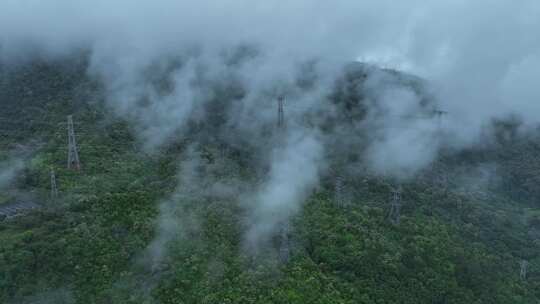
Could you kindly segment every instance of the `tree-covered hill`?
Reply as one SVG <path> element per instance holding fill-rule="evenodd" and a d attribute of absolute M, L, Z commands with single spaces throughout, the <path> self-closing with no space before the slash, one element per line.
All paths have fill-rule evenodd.
<path fill-rule="evenodd" d="M 235 132 L 235 127 L 220 119 L 245 93 L 228 83 L 216 84 L 212 101 L 206 104 L 213 115 L 188 123 L 187 131 L 153 152 L 143 149 L 129 120 L 114 113 L 104 101 L 101 83 L 87 76 L 85 60 L 73 59 L 67 62 L 34 62 L 13 67 L 0 66 L 0 163 L 7 166 L 19 160 L 25 164 L 0 190 L 0 205 L 31 198 L 43 207 L 22 216 L 0 222 L 0 303 L 414 303 L 539 303 L 540 297 L 540 193 L 536 185 L 540 175 L 540 140 L 536 134 L 517 132 L 518 125 L 496 121 L 489 142 L 459 152 L 443 151 L 432 165 L 402 183 L 400 224 L 389 221 L 392 193 L 398 181 L 362 169 L 362 143 L 335 140 L 329 153 L 330 165 L 343 172 L 340 190 L 335 187 L 336 173 L 322 175 L 320 186 L 310 192 L 299 213 L 292 217 L 287 236 L 291 256 L 284 261 L 279 254 L 284 241 L 279 232 L 254 255 L 242 240 L 247 224 L 246 200 L 223 184 L 252 189 L 259 184 L 268 168 L 256 169 L 252 166 L 258 157 L 256 148 L 239 139 L 234 142 L 223 140 Z M 374 68 L 355 64 L 344 71 L 326 102 L 336 109 L 334 117 L 322 117 L 317 112 L 305 119 L 307 124 L 321 123 L 321 133 L 344 132 L 342 126 L 356 127 L 365 117 L 367 71 Z M 67 170 L 67 114 L 74 116 L 82 171 Z M 424 84 L 420 79 L 393 71 L 382 71 L 392 81 L 412 88 L 422 95 Z M 60 194 L 57 199 L 50 199 L 50 168 L 55 170 Z M 432 112 L 435 108 L 428 94 L 421 99 L 423 114 Z M 520 277 L 520 262 L 528 261 L 527 277 Z M 355 135 L 360 138 L 369 137 L 369 130 Z M 198 174 L 184 176 L 190 170 Z"/>

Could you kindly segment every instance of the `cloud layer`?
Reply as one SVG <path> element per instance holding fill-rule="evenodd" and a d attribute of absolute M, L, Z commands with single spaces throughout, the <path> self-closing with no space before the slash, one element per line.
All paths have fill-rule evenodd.
<path fill-rule="evenodd" d="M 465 147 L 478 140 L 483 128 L 493 119 L 514 115 L 522 118 L 527 125 L 537 125 L 540 117 L 540 91 L 535 84 L 540 77 L 540 5 L 537 0 L 509 1 L 427 1 L 351 0 L 326 1 L 306 0 L 277 1 L 267 0 L 180 1 L 166 0 L 142 1 L 5 0 L 0 3 L 0 64 L 20 63 L 31 57 L 59 58 L 83 50 L 89 53 L 89 74 L 101 80 L 105 87 L 108 104 L 118 114 L 131 120 L 147 149 L 157 149 L 172 137 L 189 136 L 194 124 L 204 125 L 208 121 L 221 123 L 213 129 L 208 126 L 200 128 L 235 147 L 249 147 L 258 158 L 253 164 L 269 169 L 265 183 L 252 196 L 254 203 L 250 208 L 254 220 L 245 237 L 249 242 L 270 231 L 297 211 L 301 201 L 317 183 L 321 169 L 326 167 L 325 146 L 336 141 L 363 144 L 362 157 L 376 173 L 409 177 L 432 162 L 441 146 Z M 330 136 L 319 135 L 320 124 L 329 117 L 340 118 L 338 109 L 327 101 L 345 64 L 357 60 L 418 75 L 429 83 L 431 97 L 436 101 L 429 110 L 443 109 L 448 112 L 443 121 L 434 116 L 415 119 L 410 117 L 426 114 L 425 97 L 416 90 L 395 81 L 396 74 L 373 69 L 368 71 L 367 81 L 351 89 L 364 96 L 366 108 L 364 121 L 342 126 Z M 275 127 L 276 97 L 285 94 L 287 127 L 282 147 L 276 150 L 268 129 Z"/>

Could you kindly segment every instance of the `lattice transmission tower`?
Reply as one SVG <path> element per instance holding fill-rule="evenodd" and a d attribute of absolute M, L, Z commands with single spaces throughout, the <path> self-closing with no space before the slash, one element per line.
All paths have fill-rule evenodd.
<path fill-rule="evenodd" d="M 528 261 L 524 260 L 523 259 L 520 263 L 520 277 L 522 280 L 526 280 L 527 276 L 528 269 L 529 263 Z"/>
<path fill-rule="evenodd" d="M 72 115 L 67 116 L 68 132 L 68 161 L 67 165 L 68 169 L 73 169 L 80 170 L 81 168 L 78 151 L 76 140 Z"/>
<path fill-rule="evenodd" d="M 280 231 L 280 241 L 279 256 L 282 263 L 286 263 L 289 261 L 290 257 L 290 237 L 289 239 L 290 231 L 290 226 L 288 222 L 286 222 L 282 227 Z"/>
<path fill-rule="evenodd" d="M 50 172 L 51 188 L 51 200 L 55 201 L 57 199 L 58 195 L 58 191 L 56 178 L 55 174 L 54 169 L 51 168 Z"/>
<path fill-rule="evenodd" d="M 438 165 L 441 164 L 440 157 L 438 153 L 437 156 L 430 164 L 430 169 L 432 177 L 430 177 L 433 184 L 442 191 L 442 193 L 446 194 L 448 190 L 449 185 L 449 181 L 448 177 L 447 172 L 441 170 L 437 170 Z M 434 138 L 437 148 L 441 148 L 443 144 L 445 135 L 443 131 L 443 122 L 444 116 L 448 114 L 448 112 L 440 109 L 436 109 L 432 112 L 436 119 L 437 126 L 434 132 Z"/>
<path fill-rule="evenodd" d="M 334 198 L 336 202 L 339 207 L 343 207 L 347 205 L 348 203 L 346 192 L 345 178 L 342 174 L 337 173 L 334 180 L 334 186 L 335 198 Z"/>
<path fill-rule="evenodd" d="M 400 220 L 400 216 L 402 204 L 401 199 L 401 186 L 392 191 L 391 203 L 391 207 L 389 215 L 389 220 L 395 225 L 399 224 Z"/>
<path fill-rule="evenodd" d="M 284 128 L 285 124 L 284 113 L 284 98 L 283 96 L 279 96 L 277 102 L 278 100 L 278 116 L 277 125 L 280 129 Z"/>

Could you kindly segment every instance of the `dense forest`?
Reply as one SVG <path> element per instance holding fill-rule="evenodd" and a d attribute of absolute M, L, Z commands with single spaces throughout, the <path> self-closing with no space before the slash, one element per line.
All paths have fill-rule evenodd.
<path fill-rule="evenodd" d="M 286 235 L 288 253 L 285 259 L 280 255 L 285 238 L 278 232 L 254 254 L 244 244 L 247 210 L 236 192 L 217 195 L 214 186 L 235 183 L 249 189 L 259 184 L 269 168 L 255 168 L 258 148 L 248 142 L 223 140 L 237 130 L 222 119 L 223 113 L 246 93 L 229 83 L 214 83 L 212 101 L 205 104 L 207 117 L 189 122 L 185 131 L 152 152 L 145 149 L 137 138 L 137 129 L 104 101 L 103 84 L 86 73 L 87 62 L 79 57 L 57 62 L 34 61 L 12 66 L 0 66 L 0 171 L 13 171 L 12 178 L 0 182 L 0 207 L 20 202 L 35 202 L 41 207 L 0 221 L 0 303 L 417 303 L 540 303 L 540 291 L 540 138 L 537 131 L 518 132 L 519 122 L 511 120 L 494 121 L 484 136 L 490 140 L 460 151 L 442 150 L 435 162 L 411 178 L 400 180 L 365 170 L 362 158 L 363 143 L 336 140 L 328 151 L 331 170 L 321 176 L 320 184 L 309 194 L 298 213 L 291 217 Z M 325 117 L 314 111 L 305 124 L 318 124 L 323 135 L 360 123 L 366 116 L 362 87 L 373 68 L 386 75 L 388 81 L 412 88 L 422 94 L 424 84 L 420 79 L 398 72 L 354 63 L 344 70 L 325 102 L 339 110 L 337 117 Z M 73 115 L 81 166 L 81 171 L 68 169 L 67 115 Z M 397 220 L 390 218 L 398 184 L 401 204 Z M 55 173 L 59 196 L 51 196 L 51 169 Z M 434 111 L 428 93 L 422 101 L 426 114 Z M 310 87 L 310 77 L 300 78 L 298 88 Z M 167 79 L 155 79 L 156 85 L 167 91 Z M 188 178 L 182 173 L 189 169 L 197 174 Z M 355 135 L 359 138 L 369 137 L 369 130 Z M 272 134 L 273 125 L 263 131 Z M 8 169 L 18 162 L 20 168 Z"/>

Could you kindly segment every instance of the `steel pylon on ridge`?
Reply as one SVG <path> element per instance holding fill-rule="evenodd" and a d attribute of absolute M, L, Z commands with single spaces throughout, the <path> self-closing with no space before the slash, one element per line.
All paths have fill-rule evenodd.
<path fill-rule="evenodd" d="M 67 117 L 68 129 L 68 159 L 67 168 L 70 169 L 80 170 L 81 168 L 76 140 L 72 115 L 68 115 Z"/>
<path fill-rule="evenodd" d="M 391 206 L 389 217 L 390 221 L 395 225 L 399 224 L 400 222 L 401 205 L 401 187 L 398 187 L 392 191 Z"/>
<path fill-rule="evenodd" d="M 286 221 L 281 228 L 280 231 L 280 241 L 279 256 L 282 263 L 286 263 L 289 261 L 290 257 L 290 241 L 289 237 L 290 231 L 290 224 Z"/>
<path fill-rule="evenodd" d="M 344 206 L 345 204 L 345 199 L 344 195 L 345 189 L 344 179 L 342 175 L 338 174 L 335 178 L 334 189 L 335 187 L 335 199 L 338 205 L 340 206 Z"/>
<path fill-rule="evenodd" d="M 283 128 L 285 123 L 284 116 L 284 98 L 283 96 L 279 96 L 278 99 L 278 119 L 277 124 L 278 128 Z"/>
<path fill-rule="evenodd" d="M 55 201 L 56 200 L 58 196 L 58 192 L 56 178 L 55 174 L 54 169 L 51 168 L 50 172 L 51 186 L 51 200 Z"/>
<path fill-rule="evenodd" d="M 523 259 L 520 263 L 520 277 L 522 280 L 526 280 L 527 276 L 528 269 L 529 263 L 528 261 L 524 260 Z"/>

